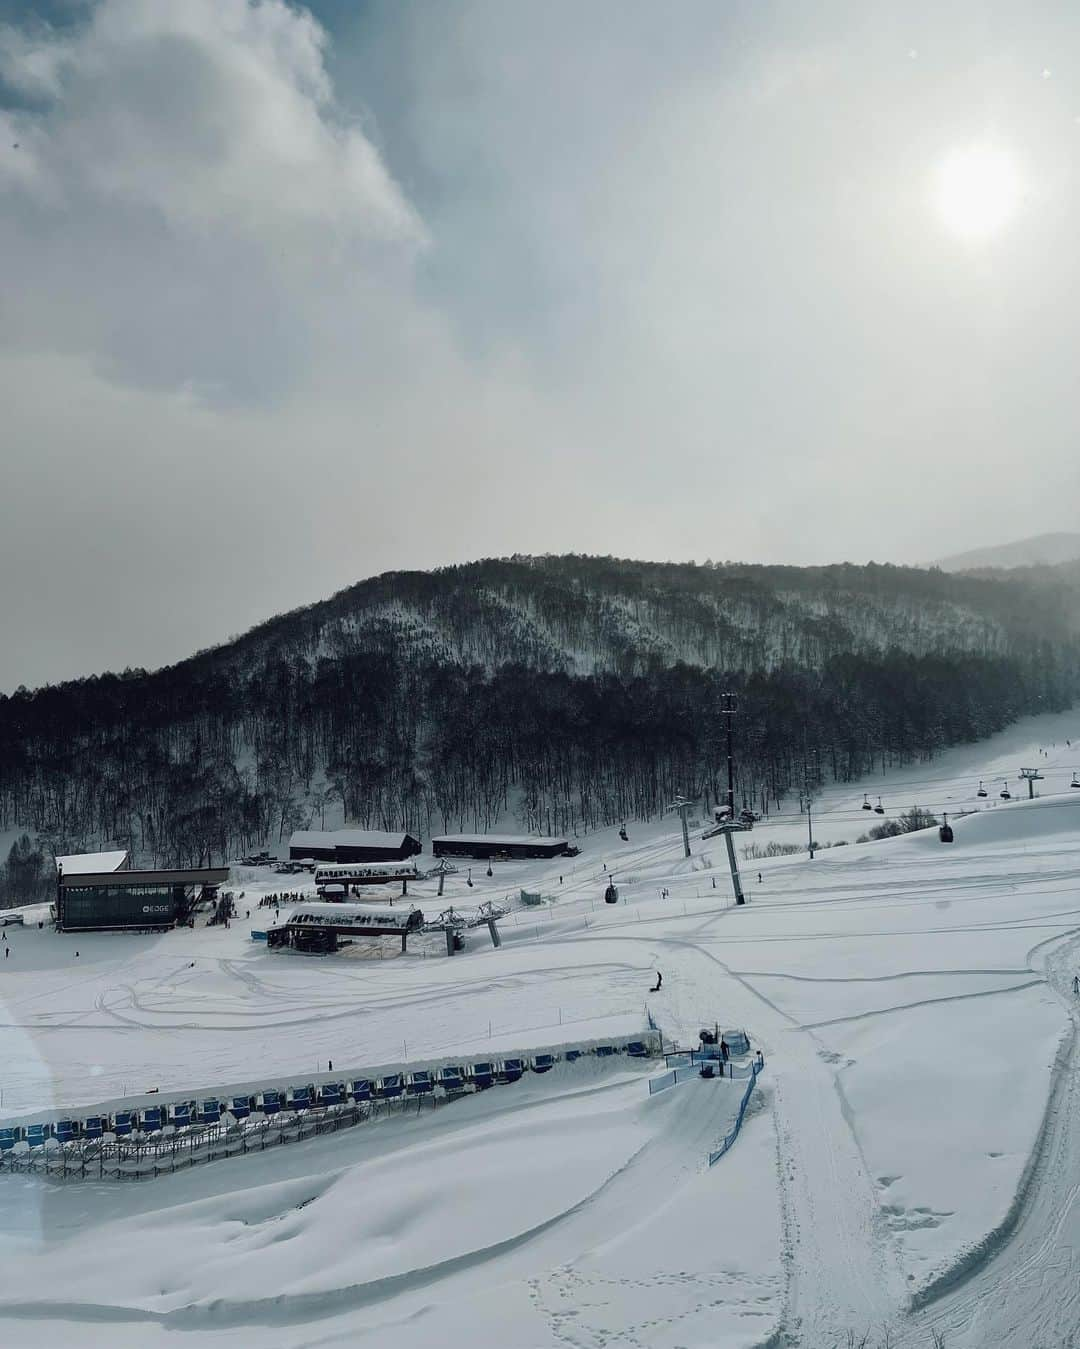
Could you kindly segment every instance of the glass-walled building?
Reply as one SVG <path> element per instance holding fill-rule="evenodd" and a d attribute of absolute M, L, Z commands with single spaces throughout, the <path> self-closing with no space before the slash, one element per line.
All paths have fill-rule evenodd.
<path fill-rule="evenodd" d="M 78 873 L 67 876 L 61 867 L 58 871 L 56 910 L 56 926 L 61 931 L 136 929 L 167 929 L 186 919 L 193 904 L 207 892 L 213 893 L 228 877 L 228 868 L 207 868 L 166 871 L 121 871 L 94 874 Z"/>

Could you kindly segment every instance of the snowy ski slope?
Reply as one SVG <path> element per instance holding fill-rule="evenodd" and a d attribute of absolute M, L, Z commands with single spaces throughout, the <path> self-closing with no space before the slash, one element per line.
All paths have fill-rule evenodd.
<path fill-rule="evenodd" d="M 926 1346 L 937 1328 L 951 1349 L 1058 1349 L 1080 1327 L 1080 1110 L 1071 976 L 1080 965 L 1080 793 L 1067 785 L 1080 760 L 1080 714 L 1029 720 L 991 741 L 871 782 L 825 791 L 816 806 L 817 839 L 853 838 L 879 817 L 860 811 L 864 789 L 891 809 L 981 807 L 944 847 L 935 832 L 744 865 L 749 905 L 732 907 L 721 841 L 697 842 L 688 862 L 670 822 L 588 836 L 574 862 L 509 864 L 449 880 L 445 904 L 538 889 L 554 901 L 504 922 L 501 951 L 478 933 L 453 961 L 421 943 L 404 958 L 274 956 L 248 938 L 249 923 L 157 937 L 78 937 L 23 931 L 0 969 L 3 1116 L 158 1087 L 207 1088 L 273 1071 L 515 1048 L 638 1028 L 646 1002 L 669 1036 L 690 1040 L 702 1024 L 745 1025 L 768 1063 L 737 1146 L 710 1171 L 705 1156 L 730 1125 L 743 1084 L 691 1081 L 649 1099 L 643 1069 L 625 1063 L 557 1072 L 439 1110 L 134 1186 L 55 1187 L 24 1177 L 0 1177 L 0 1336 L 7 1345 L 155 1346 L 183 1331 L 207 1346 L 394 1345 L 731 1347 L 782 1344 L 828 1349 L 854 1330 L 891 1328 L 893 1345 Z M 1044 796 L 1032 803 L 973 796 L 1023 766 L 1042 766 Z M 805 837 L 805 816 L 761 824 L 747 842 Z M 604 905 L 605 866 L 617 876 L 620 904 Z M 288 878 L 243 881 L 249 897 Z"/>

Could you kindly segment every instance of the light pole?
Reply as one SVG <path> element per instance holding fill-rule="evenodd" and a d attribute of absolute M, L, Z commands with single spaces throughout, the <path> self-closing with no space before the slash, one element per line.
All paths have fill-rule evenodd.
<path fill-rule="evenodd" d="M 808 787 L 804 788 L 804 798 L 808 822 L 808 849 L 810 861 L 814 859 L 814 844 L 812 824 L 812 806 L 813 802 L 810 796 Z"/>

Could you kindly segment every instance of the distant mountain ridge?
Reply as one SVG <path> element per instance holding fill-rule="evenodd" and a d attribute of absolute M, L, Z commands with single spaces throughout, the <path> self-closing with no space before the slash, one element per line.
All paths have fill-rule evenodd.
<path fill-rule="evenodd" d="M 275 618 L 235 640 L 159 671 L 128 670 L 0 697 L 0 826 L 32 829 L 61 852 L 118 845 L 147 860 L 204 862 L 242 854 L 327 819 L 418 835 L 456 828 L 484 828 L 513 811 L 524 828 L 560 833 L 657 813 L 678 793 L 715 800 L 721 749 L 720 693 L 739 696 L 738 795 L 758 805 L 779 801 L 808 782 L 854 777 L 876 764 L 926 758 L 949 745 L 986 736 L 1026 712 L 1067 707 L 1080 695 L 1080 565 L 975 575 L 877 564 L 797 568 L 730 563 L 694 565 L 570 555 L 491 559 L 429 572 L 391 572 L 356 584 L 325 601 Z"/>
<path fill-rule="evenodd" d="M 1057 532 L 1040 535 L 1007 544 L 976 549 L 946 557 L 932 564 L 948 572 L 973 571 L 987 569 L 1007 569 L 1036 566 L 1055 566 L 1080 559 L 1080 533 Z"/>

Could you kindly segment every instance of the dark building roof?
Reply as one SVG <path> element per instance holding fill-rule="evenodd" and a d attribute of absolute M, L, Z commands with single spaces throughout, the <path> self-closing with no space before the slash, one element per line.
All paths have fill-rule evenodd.
<path fill-rule="evenodd" d="M 228 867 L 162 870 L 115 871 L 92 873 L 61 874 L 60 883 L 62 888 L 127 887 L 161 885 L 221 885 L 229 879 Z"/>

